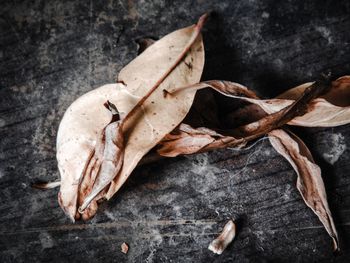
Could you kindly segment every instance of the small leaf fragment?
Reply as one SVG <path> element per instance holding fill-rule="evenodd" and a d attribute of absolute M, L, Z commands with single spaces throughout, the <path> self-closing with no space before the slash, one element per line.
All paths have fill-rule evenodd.
<path fill-rule="evenodd" d="M 128 244 L 124 242 L 124 243 L 121 244 L 121 251 L 122 253 L 127 254 L 129 249 L 129 248 Z"/>
<path fill-rule="evenodd" d="M 61 182 L 60 181 L 57 181 L 53 182 L 40 182 L 32 184 L 33 189 L 34 188 L 46 190 L 47 189 L 52 189 L 57 187 L 61 185 Z"/>
<path fill-rule="evenodd" d="M 310 152 L 302 140 L 292 133 L 288 133 L 280 129 L 278 129 L 269 133 L 269 138 L 272 145 L 278 153 L 280 153 L 292 166 L 298 175 L 297 182 L 297 188 L 301 194 L 307 206 L 309 206 L 318 217 L 331 237 L 333 241 L 334 250 L 339 250 L 337 231 L 328 205 L 326 193 L 320 169 L 315 163 Z"/>
<path fill-rule="evenodd" d="M 220 235 L 215 239 L 211 242 L 208 248 L 210 250 L 214 253 L 220 255 L 233 240 L 236 234 L 236 226 L 233 220 L 229 220 L 224 227 L 224 228 Z"/>

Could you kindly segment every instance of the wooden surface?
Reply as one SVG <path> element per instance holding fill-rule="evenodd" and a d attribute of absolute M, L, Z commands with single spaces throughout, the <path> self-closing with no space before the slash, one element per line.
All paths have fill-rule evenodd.
<path fill-rule="evenodd" d="M 326 129 L 294 129 L 306 141 L 322 169 L 330 206 L 334 216 L 341 241 L 342 253 L 333 256 L 331 241 L 318 219 L 305 205 L 295 187 L 296 175 L 287 162 L 277 154 L 265 138 L 243 152 L 229 149 L 194 156 L 177 158 L 145 166 L 135 171 L 125 186 L 111 201 L 102 205 L 96 217 L 89 222 L 72 224 L 57 205 L 57 189 L 49 191 L 40 191 L 30 188 L 31 183 L 37 180 L 51 181 L 59 179 L 55 155 L 55 142 L 58 125 L 66 108 L 80 95 L 103 84 L 112 83 L 120 69 L 137 55 L 136 39 L 143 37 L 159 37 L 178 28 L 192 24 L 205 11 L 215 11 L 204 30 L 206 65 L 203 79 L 224 79 L 239 82 L 257 91 L 261 96 L 270 97 L 286 89 L 315 78 L 323 71 L 331 69 L 335 77 L 350 73 L 350 1 L 344 1 L 131 1 L 84 1 L 30 0 L 0 2 L 0 262 L 141 262 L 281 262 L 350 262 L 350 156 L 349 152 L 350 125 Z M 213 255 L 207 248 L 211 240 L 217 235 L 230 217 L 238 221 L 238 236 L 221 256 Z M 215 96 L 222 110 L 233 107 L 235 102 Z M 120 246 L 124 241 L 131 246 L 126 256 L 120 252 Z"/>

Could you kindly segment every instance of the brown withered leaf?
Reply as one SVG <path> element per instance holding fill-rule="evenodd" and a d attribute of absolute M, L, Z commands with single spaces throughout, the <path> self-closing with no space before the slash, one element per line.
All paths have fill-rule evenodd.
<path fill-rule="evenodd" d="M 173 157 L 182 154 L 190 154 L 208 151 L 215 149 L 229 147 L 242 147 L 248 142 L 268 133 L 269 132 L 284 125 L 296 116 L 304 114 L 309 102 L 313 99 L 329 89 L 329 83 L 328 79 L 323 79 L 308 87 L 304 90 L 300 98 L 288 106 L 272 114 L 266 116 L 254 122 L 241 126 L 236 129 L 229 131 L 225 131 L 221 134 L 215 132 L 216 136 L 212 136 L 214 132 L 208 129 L 199 128 L 195 129 L 187 125 L 180 125 L 174 132 L 167 136 L 164 140 L 160 142 L 161 147 L 157 151 L 161 156 Z M 244 96 L 248 96 L 252 98 L 258 98 L 255 94 L 242 85 L 236 83 L 225 81 L 206 81 L 191 86 L 169 89 L 165 90 L 168 98 L 175 94 L 184 92 L 188 90 L 198 90 L 204 88 L 210 87 L 226 96 L 237 98 Z M 187 131 L 182 130 L 186 127 L 190 127 Z"/>
<path fill-rule="evenodd" d="M 312 100 L 329 91 L 331 87 L 331 84 L 327 76 L 323 76 L 317 81 L 304 89 L 299 98 L 295 100 L 292 104 L 262 118 L 255 122 L 247 124 L 235 129 L 234 134 L 239 134 L 248 138 L 256 138 L 273 130 L 282 126 L 295 118 L 295 117 L 304 115 L 307 111 L 308 105 Z"/>
<path fill-rule="evenodd" d="M 332 82 L 332 87 L 328 92 L 321 96 L 321 98 L 323 98 L 334 105 L 336 105 L 342 107 L 349 106 L 350 90 L 349 88 L 350 84 L 350 75 L 346 75 L 341 77 Z M 299 97 L 301 93 L 305 90 L 305 88 L 312 84 L 312 82 L 308 82 L 310 83 L 305 83 L 294 88 L 290 89 L 279 95 L 275 98 L 284 99 L 292 99 L 294 100 Z"/>
<path fill-rule="evenodd" d="M 350 123 L 350 76 L 343 76 L 332 82 L 332 85 L 329 91 L 319 97 L 312 100 L 308 104 L 304 114 L 295 117 L 287 123 L 290 125 L 294 125 L 306 127 L 334 127 Z M 254 93 L 250 91 L 245 87 L 237 83 L 225 81 L 206 81 L 190 87 L 181 87 L 169 91 L 169 93 L 176 93 L 183 90 L 192 89 L 198 90 L 203 88 L 210 87 L 224 95 L 234 98 L 243 100 L 261 107 L 262 110 L 269 114 L 275 113 L 291 105 L 295 100 L 301 96 L 306 89 L 310 87 L 313 83 L 306 83 L 291 89 L 280 95 L 275 99 L 262 100 L 257 98 Z M 249 112 L 253 110 L 248 106 L 242 109 Z M 235 112 L 231 117 L 237 116 L 242 113 Z"/>
<path fill-rule="evenodd" d="M 308 103 L 317 97 L 330 90 L 330 84 L 327 80 L 314 83 L 305 87 L 300 93 L 301 94 L 296 100 L 275 112 L 260 119 L 252 123 L 242 126 L 238 129 L 238 134 L 244 137 L 245 141 L 248 141 L 269 132 L 270 139 L 276 149 L 291 163 L 298 174 L 298 181 L 297 186 L 303 197 L 306 203 L 317 215 L 334 241 L 334 248 L 338 250 L 338 244 L 337 233 L 329 210 L 322 178 L 320 175 L 320 170 L 314 162 L 310 153 L 300 139 L 296 138 L 297 143 L 282 130 L 277 129 L 297 116 L 301 116 L 308 110 Z M 247 94 L 246 89 L 236 85 L 235 83 L 213 81 L 209 83 L 203 83 L 190 87 L 197 89 L 208 87 L 209 85 L 216 90 L 220 90 L 222 94 L 236 98 L 241 98 L 242 96 L 236 95 L 237 90 L 242 90 L 243 95 Z M 289 155 L 281 150 L 284 143 L 289 151 Z M 199 152 L 206 149 L 207 145 L 199 150 Z M 184 90 L 189 87 L 177 89 Z M 276 139 L 275 137 L 279 138 L 280 142 Z M 235 136 L 237 131 L 234 131 Z M 171 92 L 178 92 L 176 90 Z M 176 145 L 173 141 L 175 147 Z"/>
<path fill-rule="evenodd" d="M 245 146 L 247 142 L 244 138 L 237 138 L 230 136 L 223 135 L 213 130 L 204 127 L 194 128 L 187 124 L 182 123 L 161 141 L 159 143 L 157 148 L 157 152 L 160 156 L 169 157 L 175 157 L 181 155 L 185 155 L 209 151 L 217 149 L 229 147 L 233 147 L 240 148 Z M 149 158 L 153 158 L 157 160 L 156 156 L 145 156 Z"/>
<path fill-rule="evenodd" d="M 244 138 L 247 140 L 251 140 L 267 133 L 272 130 L 280 127 L 287 123 L 296 117 L 301 116 L 306 113 L 309 102 L 328 91 L 330 88 L 330 82 L 327 76 L 323 76 L 320 80 L 305 88 L 298 99 L 294 101 L 290 104 L 256 121 L 237 128 L 227 134 L 236 138 Z M 252 91 L 241 85 L 233 82 L 213 80 L 214 81 L 206 81 L 194 85 L 170 89 L 165 90 L 167 97 L 190 90 L 198 90 L 209 87 L 217 91 L 226 96 L 241 99 L 250 100 L 258 97 Z"/>
<path fill-rule="evenodd" d="M 272 145 L 276 150 L 279 153 L 290 163 L 298 175 L 297 182 L 297 188 L 301 194 L 305 202 L 313 211 L 318 217 L 333 240 L 334 250 L 339 250 L 338 241 L 338 236 L 328 204 L 324 184 L 321 175 L 321 170 L 315 163 L 310 152 L 304 143 L 295 135 L 291 133 L 289 134 L 281 129 L 277 129 L 269 133 L 269 138 Z"/>
<path fill-rule="evenodd" d="M 209 144 L 215 142 L 216 138 L 220 138 L 225 137 L 207 128 L 199 128 L 195 129 L 188 125 L 182 123 L 171 133 L 166 135 L 158 145 L 157 153 L 162 156 L 169 157 L 175 157 L 179 155 L 192 154 L 198 152 L 202 149 Z"/>
<path fill-rule="evenodd" d="M 83 219 L 87 219 L 94 215 L 97 209 L 97 200 L 101 198 L 102 196 L 96 200 L 94 200 L 106 186 L 108 186 L 115 176 L 120 170 L 123 164 L 124 150 L 124 138 L 121 129 L 122 122 L 119 118 L 119 113 L 113 104 L 109 102 L 107 104 L 111 111 L 113 116 L 110 124 L 103 129 L 100 135 L 100 139 L 96 144 L 93 156 L 89 159 L 83 176 L 83 180 L 80 186 L 79 193 L 79 213 L 83 213 Z M 89 209 L 85 210 L 93 200 L 94 204 L 89 206 Z M 85 184 L 85 178 L 89 178 Z"/>
<path fill-rule="evenodd" d="M 332 85 L 329 91 L 320 97 L 313 100 L 309 103 L 305 115 L 297 116 L 287 123 L 290 125 L 294 125 L 306 127 L 334 127 L 350 123 L 350 76 L 344 76 L 332 82 Z M 313 83 L 306 83 L 291 89 L 280 95 L 275 99 L 262 100 L 251 98 L 241 98 L 244 100 L 259 106 L 266 112 L 270 114 L 274 113 L 292 104 L 296 98 L 297 98 Z"/>

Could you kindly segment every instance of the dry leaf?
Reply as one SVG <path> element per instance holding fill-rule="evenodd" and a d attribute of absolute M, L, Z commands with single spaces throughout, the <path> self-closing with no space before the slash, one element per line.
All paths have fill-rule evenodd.
<path fill-rule="evenodd" d="M 221 234 L 215 239 L 211 242 L 208 248 L 210 250 L 214 253 L 218 254 L 220 255 L 233 240 L 236 234 L 236 227 L 235 223 L 231 220 L 229 220 L 226 224 Z"/>
<path fill-rule="evenodd" d="M 119 106 L 119 110 L 123 112 L 128 112 L 132 106 L 136 104 L 138 98 L 130 95 L 121 83 L 106 85 L 85 94 L 72 103 L 65 113 L 61 121 L 57 135 L 57 158 L 61 179 L 61 186 L 59 194 L 59 202 L 62 208 L 73 221 L 77 211 L 78 193 L 79 185 L 82 181 L 82 175 L 86 167 L 86 160 L 92 157 L 98 136 L 104 128 L 111 120 L 112 116 L 110 112 L 104 107 L 104 103 L 108 100 Z"/>
<path fill-rule="evenodd" d="M 296 135 L 288 133 L 279 129 L 269 133 L 269 138 L 272 145 L 276 150 L 279 153 L 288 160 L 298 175 L 297 182 L 297 188 L 301 194 L 305 202 L 314 212 L 318 217 L 333 240 L 334 250 L 338 250 L 338 236 L 328 204 L 324 184 L 321 175 L 321 170 L 315 163 L 310 152 L 304 143 Z"/>
<path fill-rule="evenodd" d="M 304 144 L 297 137 L 293 138 L 281 130 L 273 130 L 286 124 L 306 126 L 334 126 L 349 123 L 350 110 L 349 95 L 350 77 L 346 76 L 334 81 L 331 90 L 327 81 L 303 84 L 282 94 L 277 99 L 267 100 L 260 100 L 254 93 L 243 86 L 236 83 L 221 81 L 209 81 L 196 84 L 200 79 L 204 63 L 204 50 L 200 30 L 207 16 L 202 16 L 197 25 L 175 31 L 155 43 L 147 42 L 145 51 L 122 70 L 118 77 L 119 83 L 104 86 L 83 96 L 73 103 L 67 111 L 60 125 L 57 141 L 57 156 L 61 177 L 61 188 L 59 194 L 59 202 L 64 211 L 74 220 L 81 216 L 77 211 L 77 205 L 84 219 L 89 219 L 97 212 L 98 201 L 104 198 L 110 199 L 126 180 L 143 156 L 159 143 L 158 153 L 163 156 L 172 157 L 181 154 L 189 154 L 232 146 L 238 147 L 243 146 L 246 142 L 268 133 L 272 144 L 292 165 L 298 174 L 297 186 L 307 204 L 318 216 L 333 239 L 335 249 L 338 249 L 337 233 L 328 206 L 323 183 L 318 166 L 314 164 L 311 155 Z M 259 106 L 269 115 L 230 131 L 216 131 L 202 127 L 196 128 L 181 123 L 191 107 L 196 90 L 206 87 L 210 87 L 227 96 L 244 100 Z M 222 234 L 208 248 L 220 254 L 234 237 L 234 222 L 230 222 L 226 225 Z M 111 101 L 108 106 L 112 114 L 102 107 L 107 100 Z M 56 184 L 38 185 L 46 189 Z M 117 118 L 120 110 L 121 119 Z M 316 98 L 324 93 L 321 98 Z"/>
<path fill-rule="evenodd" d="M 119 118 L 119 111 L 114 112 L 114 113 L 110 124 L 103 129 L 99 137 L 100 138 L 95 147 L 94 153 L 89 160 L 85 170 L 83 173 L 83 181 L 80 186 L 79 205 L 79 213 L 83 213 L 83 219 L 87 219 L 94 215 L 97 209 L 97 203 L 93 204 L 93 211 L 90 206 L 90 211 L 84 211 L 87 207 L 99 194 L 104 188 L 108 186 L 115 176 L 120 170 L 123 164 L 124 152 L 124 138 L 121 127 L 122 122 Z M 83 191 L 84 182 L 85 178 L 89 178 L 86 185 L 87 186 Z M 94 201 L 96 202 L 104 195 L 104 194 Z M 109 102 L 109 106 L 114 105 Z"/>
<path fill-rule="evenodd" d="M 270 136 L 280 136 L 281 144 L 287 144 L 287 147 L 292 148 L 289 159 L 282 151 L 275 142 L 274 147 L 289 160 L 298 173 L 298 182 L 297 186 L 303 197 L 306 203 L 318 216 L 328 232 L 334 240 L 334 248 L 338 249 L 337 233 L 329 210 L 323 183 L 318 166 L 314 164 L 310 153 L 302 142 L 297 137 L 301 152 L 290 141 L 294 142 L 286 133 L 281 130 L 272 130 L 281 126 L 298 115 L 304 116 L 309 101 L 313 99 L 323 92 L 328 90 L 327 82 L 305 86 L 303 90 L 298 89 L 301 95 L 297 100 L 287 104 L 279 109 L 275 112 L 255 122 L 240 127 L 239 132 L 244 136 L 247 141 L 270 130 Z M 199 89 L 210 86 L 225 95 L 237 98 L 242 98 L 236 94 L 239 90 L 243 90 L 242 94 L 246 95 L 247 93 L 245 89 L 235 83 L 214 81 L 193 85 L 191 88 Z M 182 149 L 186 148 L 186 145 L 182 145 L 177 150 L 176 137 L 167 148 L 168 152 L 186 154 Z M 198 149 L 198 152 L 205 150 L 211 142 Z M 187 89 L 188 87 L 174 90 L 172 93 Z M 163 154 L 164 150 L 162 148 L 158 153 Z M 196 133 L 192 132 L 191 137 L 196 136 Z M 254 99 L 259 106 L 258 100 Z M 273 108 L 277 105 L 271 104 Z M 181 138 L 183 141 L 183 133 Z"/>
<path fill-rule="evenodd" d="M 183 155 L 192 154 L 196 153 L 209 151 L 215 149 L 229 147 L 234 145 L 236 147 L 243 147 L 246 143 L 245 139 L 239 138 L 235 138 L 231 136 L 225 136 L 220 134 L 213 130 L 204 127 L 194 128 L 189 125 L 181 123 L 176 129 L 166 136 L 159 144 L 157 151 L 158 154 L 165 157 L 175 157 L 179 155 Z"/>
<path fill-rule="evenodd" d="M 298 174 L 298 181 L 297 186 L 303 197 L 306 203 L 318 216 L 333 239 L 335 249 L 338 249 L 338 244 L 337 233 L 329 210 L 324 187 L 319 168 L 313 161 L 311 154 L 301 140 L 296 137 L 298 144 L 282 130 L 272 130 L 281 126 L 291 120 L 296 118 L 295 116 L 304 114 L 307 108 L 309 102 L 327 90 L 329 95 L 329 85 L 327 81 L 305 86 L 304 90 L 299 90 L 301 95 L 298 99 L 292 102 L 292 104 L 288 104 L 277 111 L 255 122 L 243 126 L 239 128 L 239 133 L 243 135 L 247 141 L 254 138 L 270 131 L 269 135 L 275 148 L 291 163 Z M 235 94 L 239 90 L 243 90 L 246 95 L 245 89 L 234 83 L 226 82 L 211 81 L 209 85 L 208 81 L 191 87 L 197 89 L 209 86 L 220 91 L 225 95 L 241 98 Z M 171 92 L 177 92 L 188 88 L 182 88 Z M 283 151 L 283 145 L 287 150 Z M 278 142 L 275 137 L 279 138 Z M 205 145 L 201 150 L 205 149 Z M 177 149 L 171 149 L 174 151 Z"/>
<path fill-rule="evenodd" d="M 334 127 L 350 123 L 350 76 L 345 76 L 333 81 L 331 89 L 325 94 L 313 100 L 309 103 L 305 114 L 296 117 L 287 123 L 293 125 L 307 127 Z M 239 98 L 259 106 L 267 113 L 270 114 L 277 112 L 290 105 L 313 83 L 306 83 L 291 89 L 280 95 L 275 99 L 260 100 L 258 99 L 233 96 L 235 98 Z"/>
<path fill-rule="evenodd" d="M 118 76 L 118 80 L 126 84 L 127 91 L 136 96 L 147 98 L 141 104 L 143 112 L 139 110 L 139 114 L 135 114 L 128 119 L 123 128 L 126 144 L 124 156 L 124 163 L 121 171 L 115 178 L 111 184 L 106 196 L 107 199 L 111 198 L 121 187 L 143 156 L 151 149 L 179 124 L 184 119 L 190 108 L 194 99 L 195 91 L 179 94 L 171 98 L 165 99 L 163 95 L 163 89 L 179 86 L 184 86 L 196 83 L 200 80 L 204 64 L 204 48 L 200 31 L 206 17 L 206 14 L 199 19 L 198 24 L 182 29 L 178 30 L 164 37 L 149 47 L 139 56 L 122 69 Z"/>
<path fill-rule="evenodd" d="M 215 138 L 222 138 L 223 136 L 209 129 L 205 128 L 199 128 L 195 129 L 188 125 L 182 123 L 171 133 L 166 135 L 159 144 L 160 147 L 158 148 L 157 153 L 162 156 L 169 157 L 175 157 L 179 155 L 186 154 L 190 154 L 198 152 L 203 148 L 217 139 Z"/>
<path fill-rule="evenodd" d="M 303 116 L 307 112 L 310 101 L 327 92 L 331 87 L 329 79 L 327 76 L 323 76 L 320 80 L 305 88 L 305 89 L 298 99 L 294 101 L 290 105 L 279 110 L 255 122 L 244 125 L 236 129 L 235 133 L 238 132 L 238 134 L 251 138 L 252 136 L 256 138 L 284 125 L 298 116 Z"/>
<path fill-rule="evenodd" d="M 350 123 L 350 76 L 343 76 L 332 83 L 332 85 L 328 92 L 318 98 L 313 99 L 308 105 L 305 113 L 300 116 L 297 116 L 288 122 L 289 125 L 294 125 L 306 127 L 334 127 Z M 208 87 L 212 88 L 224 95 L 234 98 L 241 99 L 259 106 L 268 114 L 273 114 L 291 105 L 295 100 L 301 96 L 306 89 L 310 87 L 313 83 L 306 83 L 290 90 L 280 95 L 275 99 L 259 100 L 254 93 L 249 90 L 245 87 L 237 83 L 225 81 L 213 81 L 206 81 L 195 85 L 191 87 L 182 87 L 167 91 L 170 93 L 177 93 L 183 90 L 193 89 L 197 90 Z"/>
<path fill-rule="evenodd" d="M 339 78 L 332 82 L 332 89 L 325 94 L 320 97 L 323 98 L 332 104 L 335 105 L 342 107 L 349 106 L 350 102 L 349 103 L 350 97 L 350 76 L 346 75 L 346 76 L 339 77 Z M 290 89 L 283 93 L 277 96 L 277 98 L 282 99 L 292 99 L 294 100 L 299 97 L 301 93 L 305 90 L 305 88 L 312 84 L 310 81 L 309 83 L 305 83 L 294 88 Z"/>
<path fill-rule="evenodd" d="M 57 138 L 57 156 L 61 179 L 61 187 L 59 195 L 59 202 L 62 208 L 72 220 L 79 216 L 76 212 L 78 201 L 81 206 L 81 212 L 96 198 L 97 193 L 116 176 L 119 167 L 124 163 L 123 169 L 116 181 L 111 186 L 106 198 L 109 198 L 119 189 L 138 162 L 153 146 L 182 121 L 191 106 L 195 92 L 180 95 L 173 99 L 164 100 L 162 90 L 164 88 L 179 85 L 189 85 L 199 81 L 204 65 L 204 49 L 200 31 L 206 17 L 206 15 L 199 20 L 197 25 L 178 30 L 168 35 L 156 42 L 121 71 L 118 78 L 120 83 L 107 85 L 87 93 L 74 102 L 67 110 L 61 122 Z M 126 143 L 124 162 L 118 162 L 113 165 L 114 174 L 107 175 L 100 178 L 98 169 L 103 165 L 111 171 L 110 166 L 103 164 L 106 159 L 104 154 L 117 155 L 106 148 L 105 135 L 103 129 L 113 132 L 112 123 L 110 128 L 105 126 L 111 121 L 111 115 L 102 105 L 109 99 L 121 113 L 122 117 L 126 116 L 142 97 L 145 99 L 123 125 L 122 131 L 125 135 Z M 85 219 L 89 218 L 96 212 L 96 202 L 85 212 Z M 109 136 L 109 145 L 113 146 L 116 142 Z M 95 184 L 95 180 L 104 183 Z M 101 150 L 94 151 L 95 146 Z M 96 146 L 96 140 L 101 144 Z M 120 137 L 121 131 L 116 134 Z M 127 83 L 126 87 L 121 83 Z M 94 186 L 95 190 L 91 193 Z"/>
<path fill-rule="evenodd" d="M 299 98 L 288 105 L 273 113 L 262 118 L 257 121 L 242 126 L 226 134 L 238 138 L 243 138 L 246 140 L 251 140 L 265 134 L 274 129 L 282 126 L 297 116 L 302 116 L 307 110 L 308 103 L 329 90 L 331 86 L 328 77 L 325 76 L 321 79 L 308 87 L 307 86 Z M 236 98 L 250 100 L 257 97 L 256 95 L 245 87 L 236 83 L 225 81 L 206 81 L 194 85 L 170 89 L 165 90 L 169 97 L 191 90 L 197 90 L 209 87 L 217 91 L 226 96 Z M 251 97 L 249 98 L 243 97 L 242 95 Z"/>

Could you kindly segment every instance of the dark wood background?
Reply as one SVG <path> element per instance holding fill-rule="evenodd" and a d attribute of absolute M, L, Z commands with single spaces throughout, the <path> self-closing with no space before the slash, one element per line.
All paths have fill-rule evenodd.
<path fill-rule="evenodd" d="M 334 216 L 341 241 L 342 252 L 333 256 L 331 241 L 318 219 L 304 203 L 295 186 L 296 176 L 290 165 L 272 148 L 266 138 L 243 152 L 229 149 L 187 157 L 166 160 L 143 167 L 134 172 L 129 181 L 111 201 L 102 205 L 96 217 L 89 222 L 72 224 L 59 207 L 56 199 L 58 190 L 40 191 L 30 188 L 31 183 L 39 179 L 49 181 L 59 179 L 55 155 L 56 131 L 65 109 L 82 94 L 103 84 L 114 82 L 117 72 L 137 55 L 136 39 L 147 36 L 159 37 L 179 28 L 192 24 L 205 11 L 215 11 L 204 30 L 206 62 L 203 79 L 224 79 L 239 82 L 255 90 L 263 97 L 270 97 L 301 83 L 313 80 L 323 71 L 330 69 L 336 77 L 350 73 L 350 1 L 282 1 L 272 0 L 208 1 L 204 0 L 192 1 L 83 1 L 29 0 L 25 1 L 0 1 L 0 262 L 263 262 L 267 261 L 286 262 L 350 262 L 350 157 L 349 150 L 350 126 L 295 130 L 307 143 L 322 169 L 330 206 Z M 237 238 L 221 256 L 214 255 L 206 248 L 230 217 L 236 219 L 239 227 Z M 126 256 L 119 251 L 122 241 L 131 245 Z M 230 107 L 235 102 L 224 100 L 223 107 Z"/>

